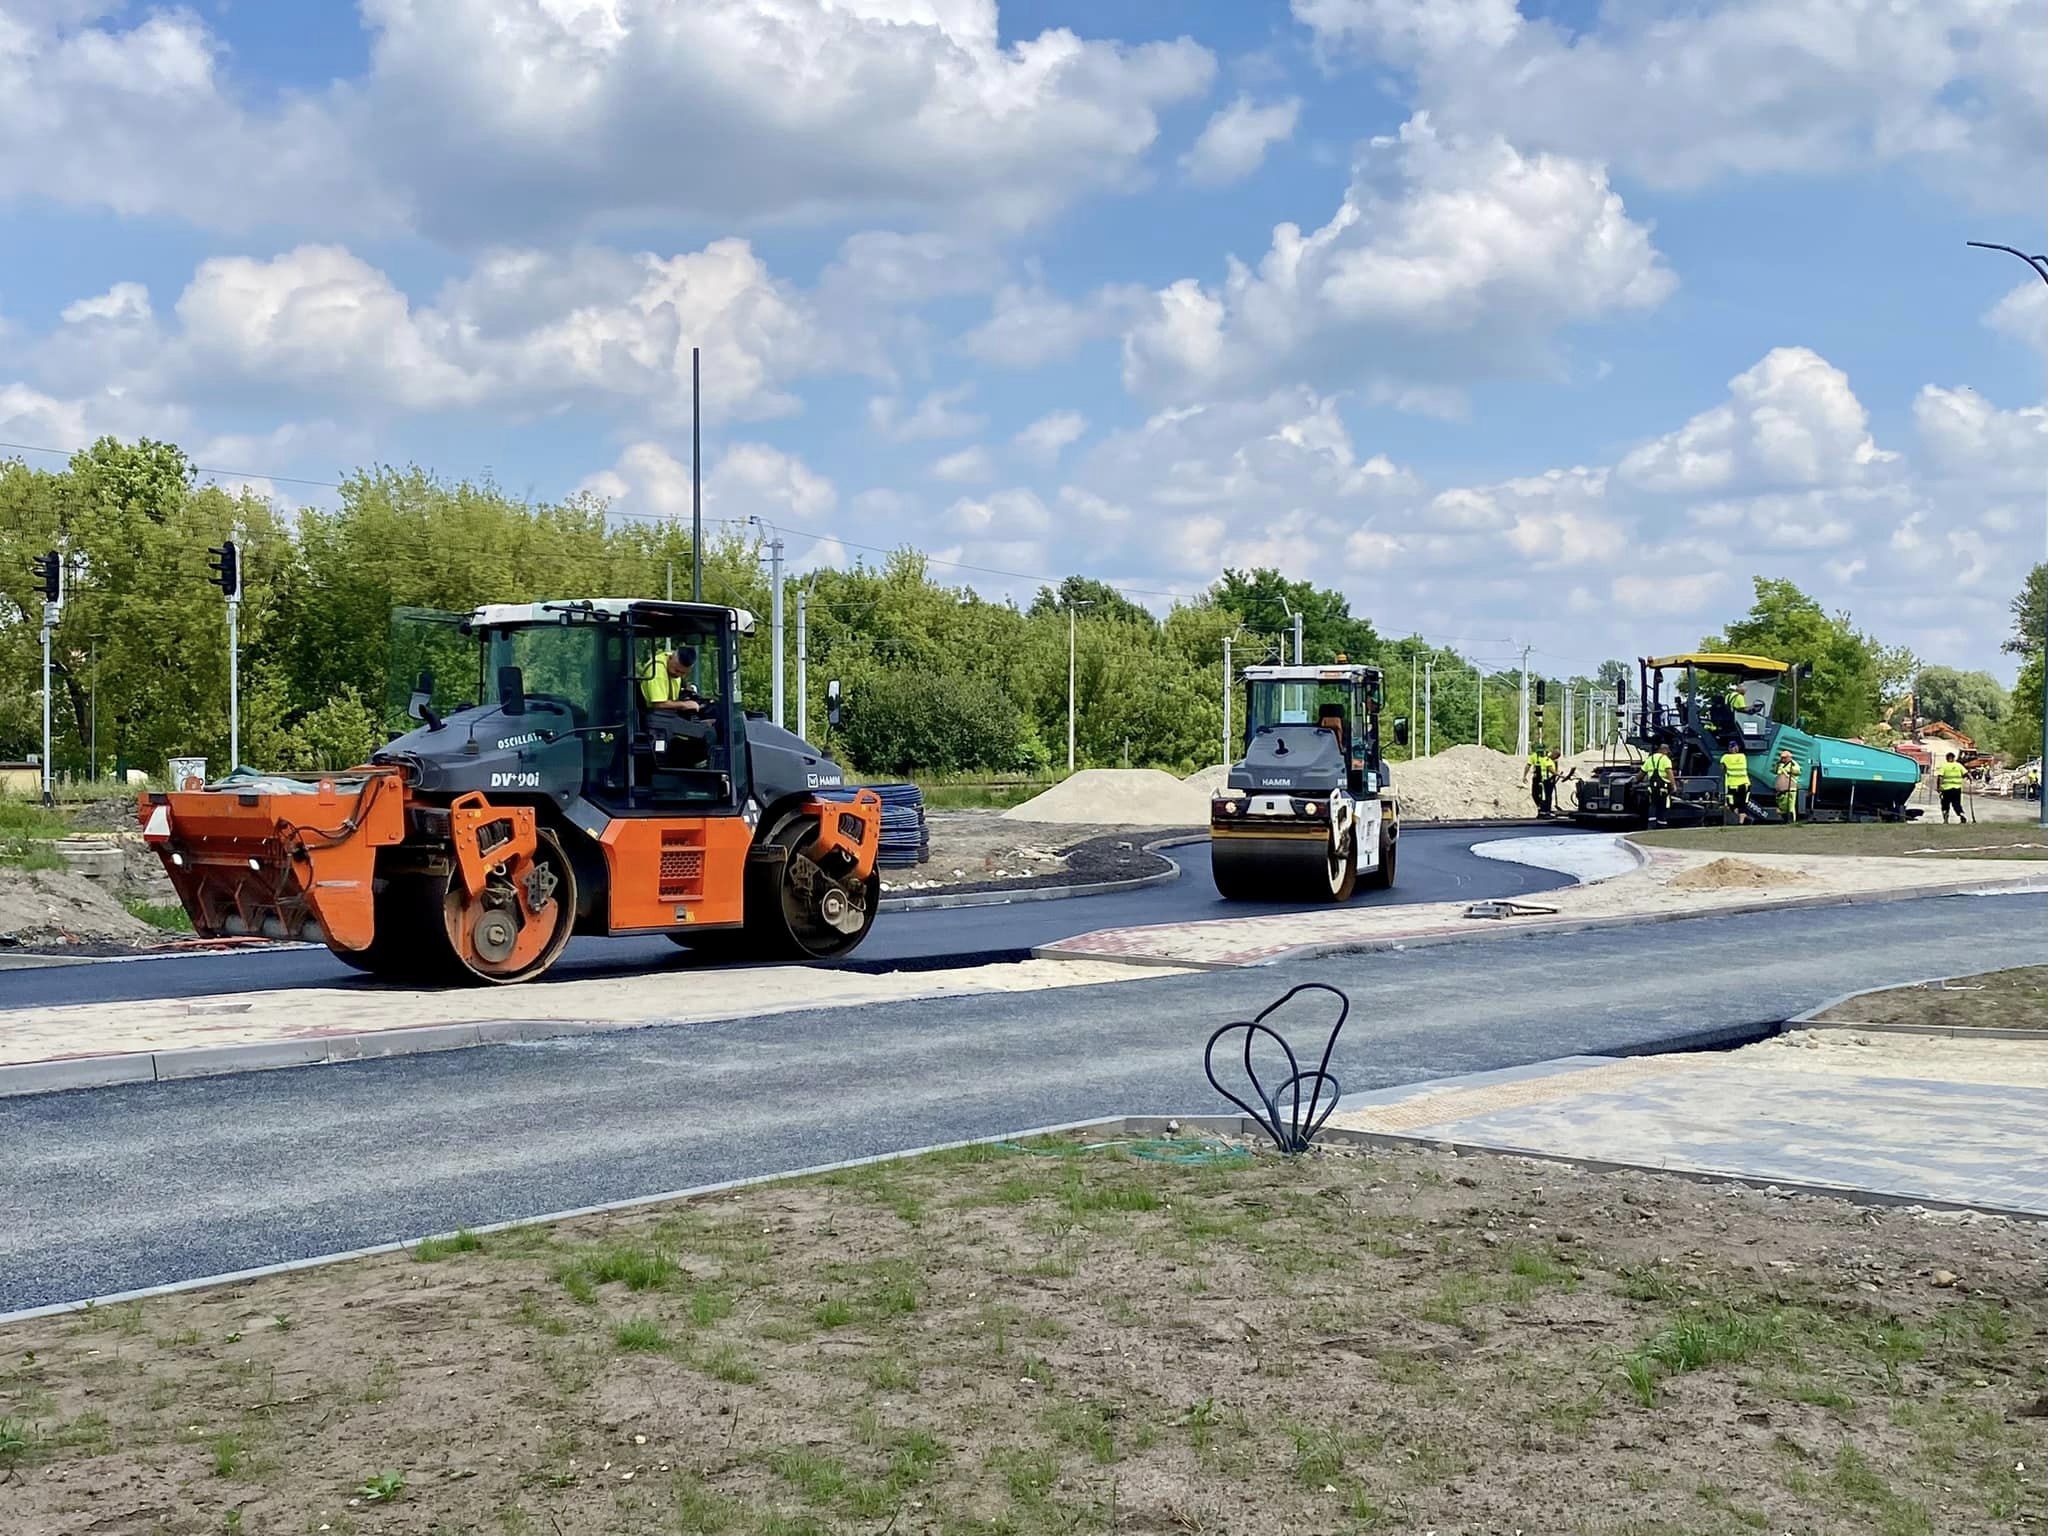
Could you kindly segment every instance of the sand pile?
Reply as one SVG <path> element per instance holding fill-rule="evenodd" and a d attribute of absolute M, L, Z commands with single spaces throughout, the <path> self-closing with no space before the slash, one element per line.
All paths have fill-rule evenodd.
<path fill-rule="evenodd" d="M 1225 788 L 1230 770 L 1229 765 L 1212 765 L 1187 776 L 1182 782 L 1199 790 L 1206 795 L 1212 795 L 1215 791 Z"/>
<path fill-rule="evenodd" d="M 1449 748 L 1430 757 L 1391 762 L 1389 767 L 1404 819 L 1447 820 L 1518 818 L 1534 815 L 1534 806 L 1523 778 L 1524 768 L 1517 758 L 1470 743 Z"/>
<path fill-rule="evenodd" d="M 0 943 L 39 945 L 77 941 L 100 942 L 140 942 L 163 937 L 159 931 L 131 916 L 121 905 L 93 882 L 68 870 L 26 870 L 0 866 Z"/>
<path fill-rule="evenodd" d="M 1093 769 L 1080 771 L 1036 797 L 1002 813 L 1007 820 L 1132 827 L 1192 827 L 1208 825 L 1210 792 L 1158 769 Z"/>
<path fill-rule="evenodd" d="M 1671 889 L 1686 890 L 1762 889 L 1805 880 L 1808 876 L 1797 870 L 1772 867 L 1733 857 L 1721 857 L 1681 872 L 1667 883 Z"/>

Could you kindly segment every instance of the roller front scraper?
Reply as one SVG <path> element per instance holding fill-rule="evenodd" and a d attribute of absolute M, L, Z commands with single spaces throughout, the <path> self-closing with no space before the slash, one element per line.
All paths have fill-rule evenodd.
<path fill-rule="evenodd" d="M 1245 669 L 1245 751 L 1210 804 L 1212 866 L 1218 891 L 1227 899 L 1297 902 L 1349 900 L 1359 884 L 1386 889 L 1395 878 L 1399 830 L 1398 807 L 1381 747 L 1382 676 L 1378 669 L 1341 662 L 1326 666 L 1263 665 Z M 1392 731 L 1397 744 L 1407 741 L 1406 720 L 1395 720 Z"/>

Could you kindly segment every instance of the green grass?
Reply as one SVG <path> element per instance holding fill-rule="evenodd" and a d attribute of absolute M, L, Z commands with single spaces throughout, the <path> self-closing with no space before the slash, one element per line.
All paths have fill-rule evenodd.
<path fill-rule="evenodd" d="M 636 1292 L 662 1288 L 674 1282 L 681 1272 L 674 1258 L 664 1250 L 649 1245 L 613 1244 L 586 1251 L 557 1270 L 557 1279 L 576 1300 L 587 1303 L 595 1298 L 597 1286 L 616 1283 Z"/>
<path fill-rule="evenodd" d="M 760 1378 L 758 1372 L 736 1348 L 730 1345 L 725 1345 L 716 1350 L 705 1363 L 704 1368 L 715 1379 L 729 1384 L 744 1385 L 756 1383 Z"/>
<path fill-rule="evenodd" d="M 30 870 L 62 870 L 69 864 L 50 844 L 69 833 L 69 825 L 63 817 L 46 810 L 36 802 L 0 796 L 0 864 Z"/>
<path fill-rule="evenodd" d="M 441 1261 L 455 1254 L 480 1251 L 486 1246 L 481 1236 L 466 1229 L 461 1229 L 448 1237 L 431 1237 L 421 1240 L 412 1250 L 412 1257 L 415 1262 L 428 1263 Z"/>
<path fill-rule="evenodd" d="M 638 1317 L 617 1324 L 613 1330 L 613 1343 L 619 1350 L 631 1352 L 666 1352 L 672 1348 L 672 1342 L 655 1319 Z"/>
<path fill-rule="evenodd" d="M 1655 1404 L 1658 1381 L 1670 1376 L 1706 1369 L 1716 1365 L 1746 1362 L 1769 1353 L 1788 1352 L 1785 1327 L 1777 1313 L 1749 1313 L 1717 1308 L 1670 1322 L 1621 1359 L 1619 1368 L 1630 1390 L 1647 1407 Z"/>
<path fill-rule="evenodd" d="M 1846 1000 L 1821 1016 L 1826 1019 L 1869 1024 L 1909 1023 L 1969 1027 L 2048 1030 L 2048 966 L 2028 966 L 1954 978 L 1945 984 L 1917 985 L 1867 993 Z"/>
<path fill-rule="evenodd" d="M 128 898 L 121 903 L 133 917 L 153 927 L 167 931 L 189 933 L 194 931 L 190 916 L 182 904 L 168 904 L 151 902 L 143 899 Z"/>
<path fill-rule="evenodd" d="M 1033 798 L 1052 786 L 1056 779 L 1049 778 L 1037 780 L 979 781 L 959 780 L 949 782 L 943 779 L 919 782 L 927 808 L 932 810 L 1007 809 Z"/>
<path fill-rule="evenodd" d="M 230 1432 L 225 1432 L 214 1436 L 210 1446 L 213 1462 L 213 1474 L 222 1479 L 234 1477 L 242 1465 L 246 1452 L 246 1446 L 241 1435 Z"/>
<path fill-rule="evenodd" d="M 406 1485 L 404 1477 L 396 1472 L 387 1470 L 371 1476 L 356 1488 L 355 1495 L 368 1503 L 394 1503 L 401 1497 Z"/>

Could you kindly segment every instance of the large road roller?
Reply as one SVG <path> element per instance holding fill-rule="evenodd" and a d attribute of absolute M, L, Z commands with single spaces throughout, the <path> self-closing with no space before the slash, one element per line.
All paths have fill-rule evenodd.
<path fill-rule="evenodd" d="M 1262 665 L 1245 668 L 1244 756 L 1229 769 L 1227 785 L 1212 796 L 1210 821 L 1212 866 L 1216 888 L 1225 899 L 1298 903 L 1347 901 L 1361 883 L 1377 889 L 1393 885 L 1400 831 L 1397 802 L 1381 750 L 1382 675 L 1377 668 L 1340 662 L 1334 665 Z M 1406 742 L 1406 721 L 1393 721 L 1395 741 Z"/>
<path fill-rule="evenodd" d="M 742 609 L 628 598 L 493 604 L 463 615 L 407 612 L 394 651 L 422 661 L 406 709 L 417 725 L 351 771 L 316 777 L 238 772 L 221 781 L 144 795 L 140 818 L 199 934 L 321 941 L 348 964 L 390 981 L 510 983 L 545 973 L 573 934 L 664 934 L 687 947 L 798 960 L 839 958 L 860 945 L 877 915 L 881 802 L 872 790 L 846 790 L 841 768 L 800 738 L 739 707 L 737 642 L 755 626 Z"/>

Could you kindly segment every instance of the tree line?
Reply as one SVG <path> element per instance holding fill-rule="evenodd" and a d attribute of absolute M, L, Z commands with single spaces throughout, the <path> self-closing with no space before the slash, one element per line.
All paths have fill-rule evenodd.
<path fill-rule="evenodd" d="M 419 468 L 370 467 L 346 477 L 332 505 L 282 514 L 261 497 L 202 484 L 176 445 L 103 439 L 55 472 L 0 462 L 0 758 L 21 759 L 40 751 L 39 603 L 29 559 L 49 548 L 65 552 L 69 593 L 54 639 L 55 765 L 70 777 L 101 773 L 129 767 L 160 775 L 172 755 L 227 761 L 228 693 L 223 597 L 207 580 L 206 548 L 234 536 L 244 553 L 240 643 L 244 763 L 305 772 L 357 763 L 400 728 L 409 677 L 390 676 L 390 614 L 401 607 L 463 611 L 484 603 L 567 596 L 688 594 L 693 554 L 686 524 L 620 518 L 593 496 L 535 503 L 486 482 L 447 481 Z M 905 548 L 871 563 L 807 573 L 809 726 L 822 735 L 827 682 L 839 681 L 846 703 L 830 749 L 869 775 L 1032 774 L 1065 767 L 1070 621 L 1072 625 L 1076 756 L 1083 765 L 1156 765 L 1183 772 L 1223 758 L 1223 643 L 1240 666 L 1290 652 L 1294 613 L 1301 615 L 1307 659 L 1350 658 L 1383 666 L 1392 712 L 1418 711 L 1426 672 L 1434 747 L 1476 740 L 1482 712 L 1487 745 L 1514 750 L 1520 669 L 1475 663 L 1420 636 L 1385 637 L 1338 592 L 1268 570 L 1224 571 L 1209 590 L 1158 615 L 1107 584 L 1073 575 L 1019 605 L 941 580 L 920 554 Z M 1842 735 L 1870 731 L 1918 669 L 1784 582 L 1758 580 L 1756 607 L 1713 640 L 1815 664 L 1800 707 L 1814 728 Z M 728 526 L 703 548 L 705 598 L 768 616 L 771 594 L 759 542 Z M 1938 700 L 1975 723 L 2024 719 L 2028 675 L 2038 702 L 2040 657 L 2033 654 L 2011 701 L 1925 669 L 1922 712 Z M 1548 675 L 1544 739 L 1558 743 L 1565 682 L 1612 699 L 1614 679 L 1634 669 L 1612 660 L 1582 676 Z M 764 639 L 742 649 L 742 702 L 767 707 L 771 650 Z M 787 684 L 795 690 L 793 632 Z"/>

